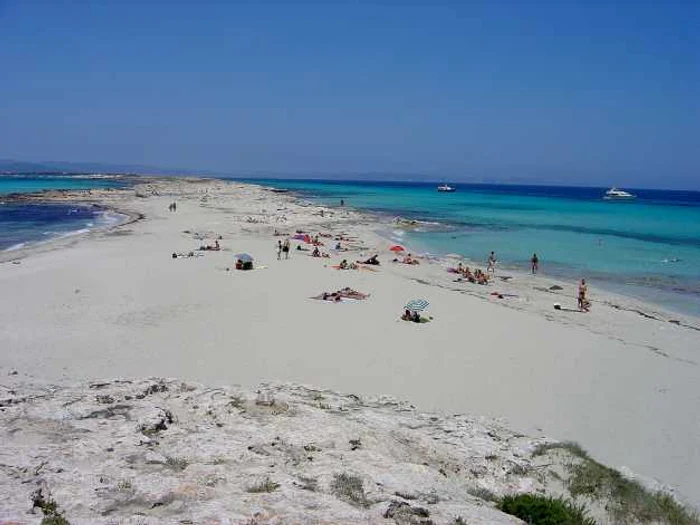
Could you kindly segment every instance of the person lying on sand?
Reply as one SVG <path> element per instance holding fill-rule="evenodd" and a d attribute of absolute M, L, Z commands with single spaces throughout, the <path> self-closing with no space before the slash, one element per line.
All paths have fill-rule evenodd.
<path fill-rule="evenodd" d="M 347 259 L 343 259 L 340 264 L 339 263 L 338 269 L 343 270 L 353 270 L 358 269 L 358 268 L 357 264 L 353 263 L 348 263 Z"/>
<path fill-rule="evenodd" d="M 220 245 L 218 240 L 215 240 L 215 244 L 213 245 L 204 245 L 200 246 L 199 250 L 202 251 L 220 251 Z"/>
<path fill-rule="evenodd" d="M 315 299 L 327 301 L 340 302 L 344 298 L 356 300 L 363 300 L 370 296 L 369 295 L 361 292 L 356 291 L 348 287 L 342 289 L 335 292 L 324 292 L 321 294 L 311 298 Z"/>
<path fill-rule="evenodd" d="M 482 269 L 476 269 L 474 273 L 474 281 L 470 281 L 472 282 L 476 282 L 477 284 L 484 285 L 488 284 L 489 279 L 489 275 L 481 270 Z"/>
<path fill-rule="evenodd" d="M 252 270 L 253 268 L 253 262 L 251 261 L 244 261 L 240 259 L 237 259 L 235 264 L 235 268 L 238 270 Z"/>
<path fill-rule="evenodd" d="M 420 261 L 412 257 L 410 253 L 409 253 L 401 260 L 397 259 L 399 258 L 394 258 L 392 262 L 396 262 L 404 264 L 413 265 L 419 265 Z"/>
<path fill-rule="evenodd" d="M 380 263 L 378 260 L 378 255 L 376 254 L 363 261 L 359 261 L 361 260 L 355 261 L 359 264 L 376 265 L 380 265 Z"/>
<path fill-rule="evenodd" d="M 407 321 L 419 323 L 421 322 L 421 317 L 419 313 L 415 311 L 413 312 L 410 310 L 406 309 L 404 313 L 401 317 L 402 320 Z"/>
<path fill-rule="evenodd" d="M 326 301 L 341 302 L 342 298 L 341 295 L 336 292 L 331 293 L 325 292 L 320 296 L 316 298 Z"/>
<path fill-rule="evenodd" d="M 371 294 L 367 294 L 360 292 L 356 291 L 348 287 L 345 287 L 337 292 L 343 297 L 350 298 L 359 300 L 363 300 L 367 298 Z"/>

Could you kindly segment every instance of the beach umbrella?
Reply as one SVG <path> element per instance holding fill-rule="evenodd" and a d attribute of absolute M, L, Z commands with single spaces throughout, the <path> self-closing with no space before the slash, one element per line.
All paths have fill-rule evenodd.
<path fill-rule="evenodd" d="M 405 305 L 405 309 L 416 312 L 424 311 L 429 305 L 428 301 L 424 299 L 415 299 L 410 301 Z"/>
<path fill-rule="evenodd" d="M 396 253 L 405 251 L 405 248 L 403 246 L 399 245 L 395 245 L 391 247 L 390 246 L 390 251 L 396 252 L 398 252 Z"/>
<path fill-rule="evenodd" d="M 254 258 L 249 254 L 245 253 L 239 253 L 234 256 L 234 258 L 242 261 L 243 262 L 253 262 Z"/>

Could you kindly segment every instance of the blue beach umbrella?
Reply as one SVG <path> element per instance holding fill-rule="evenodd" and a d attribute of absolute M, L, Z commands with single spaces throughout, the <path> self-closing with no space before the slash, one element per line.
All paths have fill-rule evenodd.
<path fill-rule="evenodd" d="M 249 254 L 245 253 L 239 253 L 234 256 L 234 258 L 242 261 L 243 262 L 253 262 L 254 258 Z"/>
<path fill-rule="evenodd" d="M 424 299 L 415 299 L 410 301 L 405 305 L 405 309 L 416 312 L 420 312 L 425 310 L 429 306 L 429 302 Z"/>

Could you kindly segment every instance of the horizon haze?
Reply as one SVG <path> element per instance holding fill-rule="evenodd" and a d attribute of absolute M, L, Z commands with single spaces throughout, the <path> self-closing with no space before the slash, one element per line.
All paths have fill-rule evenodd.
<path fill-rule="evenodd" d="M 0 158 L 42 163 L 42 159 L 70 159 L 70 163 L 154 167 L 162 171 L 235 176 L 366 176 L 408 176 L 450 181 L 680 189 L 700 190 L 700 7 L 684 2 L 602 5 L 571 2 L 502 3 L 368 3 L 317 5 L 131 2 L 77 3 L 0 0 L 0 101 Z"/>

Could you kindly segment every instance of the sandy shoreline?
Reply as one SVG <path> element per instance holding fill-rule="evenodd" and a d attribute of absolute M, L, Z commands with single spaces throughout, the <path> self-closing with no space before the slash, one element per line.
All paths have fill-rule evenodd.
<path fill-rule="evenodd" d="M 536 435 L 576 440 L 605 462 L 669 484 L 697 506 L 700 502 L 700 442 L 697 438 L 700 376 L 698 320 L 595 289 L 591 314 L 552 310 L 553 301 L 574 307 L 574 284 L 507 271 L 514 278 L 484 287 L 454 282 L 443 261 L 417 266 L 391 265 L 387 242 L 377 235 L 375 218 L 350 210 L 311 205 L 289 195 L 254 186 L 217 180 L 150 179 L 136 188 L 85 195 L 85 199 L 131 215 L 132 222 L 36 249 L 1 253 L 0 284 L 4 293 L 0 302 L 2 366 L 28 376 L 59 381 L 111 377 L 170 376 L 213 384 L 255 385 L 268 380 L 292 381 L 341 391 L 391 395 L 442 413 L 467 413 L 506 418 L 512 427 Z M 348 234 L 362 240 L 364 247 L 336 254 L 326 261 L 294 250 L 289 261 L 276 261 L 274 229 L 294 233 L 296 229 Z M 403 303 L 419 296 L 430 300 L 433 323 L 415 325 L 398 321 Z M 332 304 L 308 297 L 345 286 L 372 294 L 365 302 Z M 382 263 L 377 271 L 337 271 L 328 266 L 377 252 Z M 220 235 L 223 250 L 191 258 L 171 259 L 172 252 L 189 252 Z M 237 252 L 252 253 L 261 269 L 250 272 L 228 271 Z M 171 201 L 178 201 L 178 212 L 167 212 Z M 548 290 L 555 283 L 563 290 Z"/>

